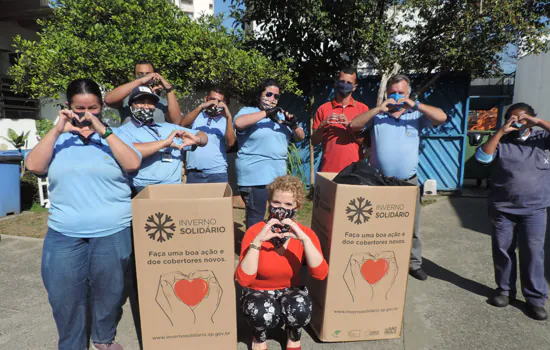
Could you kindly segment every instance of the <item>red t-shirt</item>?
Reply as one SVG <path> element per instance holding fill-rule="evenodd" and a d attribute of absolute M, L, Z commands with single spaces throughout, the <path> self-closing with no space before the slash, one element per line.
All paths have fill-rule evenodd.
<path fill-rule="evenodd" d="M 334 172 L 338 173 L 351 163 L 359 161 L 359 153 L 360 147 L 356 141 L 353 132 L 341 124 L 329 124 L 324 129 L 322 144 L 322 155 L 320 172 Z M 343 106 L 335 101 L 327 102 L 320 106 L 317 110 L 313 126 L 314 131 L 318 129 L 322 121 L 326 119 L 333 113 L 340 114 L 344 114 L 350 122 L 358 115 L 369 110 L 366 105 L 351 98 L 349 105 Z"/>
<path fill-rule="evenodd" d="M 282 256 L 278 254 L 273 244 L 269 241 L 263 242 L 260 251 L 257 274 L 251 275 L 246 274 L 241 268 L 240 263 L 244 258 L 248 252 L 250 244 L 267 223 L 261 222 L 250 227 L 245 234 L 242 242 L 239 266 L 236 271 L 235 275 L 238 282 L 241 286 L 257 290 L 274 290 L 303 285 L 300 276 L 300 271 L 304 254 L 304 247 L 300 241 L 292 238 L 289 239 L 289 243 L 285 252 Z M 328 265 L 324 258 L 322 262 L 319 266 L 313 268 L 309 268 L 309 272 L 314 279 L 323 280 L 328 275 Z M 322 253 L 319 240 L 315 233 L 309 228 L 298 223 L 299 227 L 310 237 L 312 242 L 322 255 Z"/>

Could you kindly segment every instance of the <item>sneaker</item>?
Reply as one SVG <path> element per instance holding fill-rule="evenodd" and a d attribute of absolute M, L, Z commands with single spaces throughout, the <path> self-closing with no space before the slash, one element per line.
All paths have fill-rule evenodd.
<path fill-rule="evenodd" d="M 416 279 L 423 281 L 427 280 L 428 276 L 422 268 L 419 268 L 414 270 L 410 269 L 408 274 Z"/>
<path fill-rule="evenodd" d="M 527 303 L 527 315 L 532 318 L 536 320 L 543 321 L 548 319 L 548 315 L 544 307 L 538 306 L 533 305 L 529 303 Z"/>
<path fill-rule="evenodd" d="M 123 348 L 120 344 L 113 342 L 109 344 L 101 344 L 93 343 L 92 345 L 92 349 L 95 350 L 123 350 Z"/>
<path fill-rule="evenodd" d="M 510 296 L 497 294 L 489 298 L 488 303 L 496 307 L 505 307 L 509 305 L 512 298 L 508 297 Z"/>

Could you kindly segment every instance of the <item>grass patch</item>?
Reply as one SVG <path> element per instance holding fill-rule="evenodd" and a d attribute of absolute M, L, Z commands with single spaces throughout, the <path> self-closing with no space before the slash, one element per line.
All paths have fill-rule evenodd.
<path fill-rule="evenodd" d="M 47 208 L 45 208 L 41 206 L 37 203 L 33 203 L 32 207 L 28 210 L 31 212 L 36 213 L 42 213 L 47 212 L 50 210 Z"/>
<path fill-rule="evenodd" d="M 433 198 L 428 198 L 426 199 L 422 199 L 422 203 L 420 204 L 424 207 L 425 206 L 427 206 L 436 202 L 437 202 L 437 199 Z"/>

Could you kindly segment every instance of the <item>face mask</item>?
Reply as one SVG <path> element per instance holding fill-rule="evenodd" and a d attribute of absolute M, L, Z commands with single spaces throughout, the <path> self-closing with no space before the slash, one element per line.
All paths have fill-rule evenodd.
<path fill-rule="evenodd" d="M 402 99 L 407 97 L 398 93 L 393 93 L 389 95 L 388 94 L 388 99 L 392 99 L 396 101 L 396 102 Z M 393 108 L 399 110 L 403 107 L 404 107 L 404 103 L 402 102 L 403 103 L 393 104 L 389 104 L 388 107 Z"/>
<path fill-rule="evenodd" d="M 271 100 L 265 97 L 261 97 L 260 102 L 261 107 L 263 110 L 267 110 L 276 107 L 278 102 L 275 100 Z"/>
<path fill-rule="evenodd" d="M 149 125 L 153 123 L 154 121 L 154 109 L 141 108 L 137 108 L 131 107 L 130 110 L 131 110 L 132 116 L 136 121 L 142 125 Z"/>
<path fill-rule="evenodd" d="M 88 120 L 79 120 L 76 118 L 72 118 L 71 120 L 71 124 L 76 127 L 82 128 L 84 127 L 88 127 L 92 125 L 92 122 Z M 86 113 L 87 112 L 73 112 L 79 116 L 79 118 L 83 118 Z M 100 120 L 102 116 L 100 111 L 98 114 L 90 113 Z"/>
<path fill-rule="evenodd" d="M 341 81 L 338 81 L 336 85 L 336 90 L 342 95 L 346 97 L 352 93 L 354 88 L 353 84 Z"/>
<path fill-rule="evenodd" d="M 215 105 L 211 105 L 211 106 L 204 110 L 204 111 L 209 117 L 213 118 L 218 116 L 222 114 L 224 110 L 224 108 L 223 107 L 219 107 Z"/>
<path fill-rule="evenodd" d="M 515 130 L 511 132 L 510 133 L 511 137 L 517 139 L 521 139 L 529 132 L 529 128 L 525 128 L 524 130 Z M 516 122 L 517 123 L 514 123 L 510 126 L 520 129 L 525 126 L 524 125 Z"/>
<path fill-rule="evenodd" d="M 269 220 L 275 218 L 281 221 L 285 219 L 292 219 L 296 213 L 296 209 L 275 208 L 270 205 L 269 208 Z M 282 238 L 278 237 L 274 237 L 270 239 L 270 240 L 276 248 L 280 247 L 285 244 L 285 242 L 291 237 L 284 237 Z M 272 232 L 279 233 L 285 233 L 290 231 L 290 226 L 286 225 L 272 225 Z"/>

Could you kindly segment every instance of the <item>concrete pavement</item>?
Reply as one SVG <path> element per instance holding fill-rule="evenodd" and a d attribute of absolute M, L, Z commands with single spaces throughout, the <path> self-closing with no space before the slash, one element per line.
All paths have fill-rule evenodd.
<path fill-rule="evenodd" d="M 425 258 L 424 267 L 430 278 L 425 283 L 410 278 L 407 294 L 403 336 L 398 340 L 349 343 L 318 343 L 304 331 L 303 349 L 359 350 L 364 349 L 383 350 L 458 349 L 529 349 L 536 350 L 550 349 L 550 326 L 548 322 L 533 321 L 524 314 L 522 301 L 503 309 L 497 309 L 485 303 L 494 286 L 489 231 L 485 200 L 479 198 L 447 197 L 422 209 L 421 232 Z M 40 275 L 40 261 L 42 240 L 2 236 L 0 243 L 0 350 L 40 350 L 56 349 L 57 336 L 55 326 Z M 140 349 L 130 308 L 127 303 L 119 328 L 117 340 L 129 350 Z M 250 338 L 247 330 L 240 321 L 239 334 L 239 350 L 248 348 L 245 343 Z M 270 349 L 282 349 L 276 339 L 282 339 L 282 332 L 275 334 L 269 344 Z"/>

